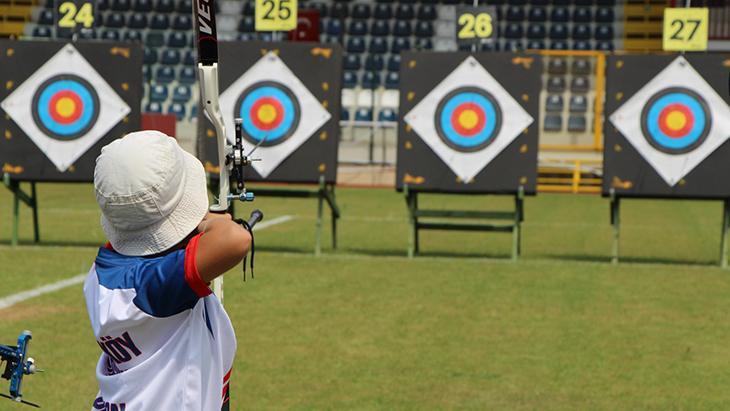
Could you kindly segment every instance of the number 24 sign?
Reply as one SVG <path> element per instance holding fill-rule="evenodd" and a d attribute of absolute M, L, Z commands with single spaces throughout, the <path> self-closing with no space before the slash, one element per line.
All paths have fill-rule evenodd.
<path fill-rule="evenodd" d="M 296 29 L 297 25 L 297 16 L 298 4 L 297 0 L 256 0 L 255 5 L 255 27 L 256 31 L 287 31 Z"/>

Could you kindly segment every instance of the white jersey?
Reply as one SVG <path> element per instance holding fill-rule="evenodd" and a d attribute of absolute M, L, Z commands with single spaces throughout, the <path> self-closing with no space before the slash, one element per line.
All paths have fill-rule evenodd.
<path fill-rule="evenodd" d="M 96 368 L 99 392 L 92 405 L 92 410 L 118 411 L 202 411 L 228 409 L 229 381 L 236 348 L 235 334 L 229 318 L 219 301 L 201 279 L 195 265 L 195 252 L 199 235 L 191 240 L 187 248 L 157 258 L 130 257 L 121 255 L 109 248 L 101 248 L 84 284 L 84 293 L 94 335 L 102 352 Z"/>

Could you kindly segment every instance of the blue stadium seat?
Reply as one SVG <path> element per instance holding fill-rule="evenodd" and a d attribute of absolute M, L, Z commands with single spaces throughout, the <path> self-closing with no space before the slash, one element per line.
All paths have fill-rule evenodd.
<path fill-rule="evenodd" d="M 175 6 L 175 10 L 176 12 L 186 16 L 191 16 L 192 14 L 192 2 L 187 0 L 177 0 L 177 2 Z"/>
<path fill-rule="evenodd" d="M 346 71 L 343 75 L 343 86 L 346 88 L 352 88 L 356 87 L 357 83 L 357 75 L 353 72 Z"/>
<path fill-rule="evenodd" d="M 186 67 L 181 67 L 179 72 L 178 81 L 182 84 L 194 84 L 196 80 L 196 71 L 194 67 L 184 66 Z"/>
<path fill-rule="evenodd" d="M 366 47 L 364 42 L 363 37 L 350 37 L 347 39 L 346 50 L 349 53 L 361 53 L 365 52 Z"/>
<path fill-rule="evenodd" d="M 157 49 L 153 49 L 145 46 L 144 51 L 143 58 L 143 62 L 145 65 L 149 65 L 157 63 L 159 58 L 158 59 L 158 54 Z"/>
<path fill-rule="evenodd" d="M 589 25 L 585 24 L 573 24 L 572 38 L 578 40 L 585 40 L 590 39 L 591 35 L 591 30 Z"/>
<path fill-rule="evenodd" d="M 362 78 L 361 84 L 363 88 L 374 89 L 380 87 L 382 84 L 382 78 L 380 73 L 368 72 L 367 71 L 363 73 Z"/>
<path fill-rule="evenodd" d="M 244 4 L 243 11 L 243 15 L 246 16 L 255 16 L 255 2 L 253 1 L 245 1 Z M 325 16 L 329 15 L 326 12 L 325 14 L 321 14 L 321 16 Z"/>
<path fill-rule="evenodd" d="M 42 38 L 48 38 L 52 37 L 52 33 L 50 28 L 49 27 L 41 26 L 37 26 L 33 28 L 33 32 L 32 33 L 33 37 Z"/>
<path fill-rule="evenodd" d="M 396 122 L 397 120 L 397 113 L 392 109 L 384 109 L 379 112 L 378 117 L 378 121 L 383 122 Z"/>
<path fill-rule="evenodd" d="M 173 0 L 157 0 L 155 4 L 155 11 L 159 13 L 170 13 L 174 11 L 175 4 L 174 4 Z"/>
<path fill-rule="evenodd" d="M 196 64 L 196 59 L 197 59 L 195 50 L 193 49 L 191 50 L 186 50 L 184 54 L 183 60 L 183 64 L 187 66 L 192 66 Z"/>
<path fill-rule="evenodd" d="M 188 31 L 192 29 L 192 20 L 190 15 L 182 14 L 178 14 L 174 19 L 172 25 L 172 29 L 177 30 L 183 30 Z"/>
<path fill-rule="evenodd" d="M 545 49 L 546 47 L 545 42 L 542 40 L 530 40 L 527 45 L 527 49 L 536 50 Z"/>
<path fill-rule="evenodd" d="M 587 122 L 585 116 L 579 115 L 571 115 L 568 120 L 568 132 L 585 132 L 587 128 Z"/>
<path fill-rule="evenodd" d="M 333 36 L 341 36 L 343 33 L 343 24 L 342 20 L 334 19 L 332 19 L 327 23 L 326 32 L 328 35 Z"/>
<path fill-rule="evenodd" d="M 569 19 L 569 12 L 567 8 L 565 7 L 554 7 L 551 12 L 550 16 L 550 20 L 553 22 L 567 22 Z"/>
<path fill-rule="evenodd" d="M 572 95 L 570 99 L 569 108 L 570 112 L 577 113 L 585 113 L 588 108 L 588 103 L 587 98 L 583 95 Z"/>
<path fill-rule="evenodd" d="M 521 39 L 524 35 L 523 29 L 521 24 L 515 23 L 509 23 L 505 29 L 504 37 L 508 39 Z"/>
<path fill-rule="evenodd" d="M 167 14 L 157 13 L 153 13 L 152 18 L 150 22 L 150 29 L 159 30 L 167 30 L 170 25 L 170 20 Z"/>
<path fill-rule="evenodd" d="M 386 75 L 385 87 L 388 89 L 398 89 L 399 87 L 399 73 L 397 72 L 388 72 L 387 77 Z"/>
<path fill-rule="evenodd" d="M 167 87 L 163 85 L 158 84 L 150 86 L 150 101 L 157 102 L 162 102 L 167 100 L 169 93 Z"/>
<path fill-rule="evenodd" d="M 101 39 L 105 40 L 114 41 L 119 41 L 120 39 L 120 35 L 119 31 L 115 30 L 105 30 L 101 32 Z"/>
<path fill-rule="evenodd" d="M 388 20 L 392 18 L 392 10 L 389 4 L 380 3 L 375 5 L 374 14 L 374 18 L 380 20 Z"/>
<path fill-rule="evenodd" d="M 368 29 L 366 22 L 362 20 L 354 20 L 350 22 L 347 32 L 348 31 L 348 35 L 362 36 L 367 35 Z"/>
<path fill-rule="evenodd" d="M 433 37 L 434 33 L 434 29 L 432 24 L 427 21 L 420 21 L 416 23 L 415 32 L 416 37 Z"/>
<path fill-rule="evenodd" d="M 148 31 L 145 38 L 145 44 L 150 47 L 155 47 L 155 48 L 163 46 L 165 43 L 165 36 L 164 32 L 156 31 Z M 125 33 L 125 39 L 127 35 L 132 36 L 139 35 L 140 32 L 138 31 L 127 30 Z"/>
<path fill-rule="evenodd" d="M 316 10 L 319 14 L 320 18 L 321 19 L 329 16 L 328 10 L 328 5 L 325 3 L 319 2 L 315 2 L 313 3 L 308 3 L 305 7 L 304 5 L 300 6 L 301 8 L 306 9 Z M 247 2 L 245 3 L 249 3 L 251 2 Z"/>
<path fill-rule="evenodd" d="M 568 50 L 569 48 L 568 42 L 563 40 L 554 40 L 550 42 L 550 49 L 555 50 Z"/>
<path fill-rule="evenodd" d="M 597 50 L 606 51 L 613 51 L 614 49 L 614 45 L 612 41 L 600 41 L 596 43 L 596 48 Z"/>
<path fill-rule="evenodd" d="M 132 29 L 139 30 L 147 28 L 148 24 L 148 20 L 145 14 L 139 13 L 132 13 L 129 17 L 127 23 L 127 27 Z"/>
<path fill-rule="evenodd" d="M 160 103 L 158 102 L 148 102 L 145 106 L 145 112 L 148 113 L 153 113 L 155 114 L 162 113 L 162 107 Z"/>
<path fill-rule="evenodd" d="M 381 20 L 375 20 L 372 24 L 370 34 L 374 36 L 388 36 L 390 33 L 390 27 L 387 21 Z"/>
<path fill-rule="evenodd" d="M 545 8 L 543 7 L 532 7 L 529 12 L 528 16 L 528 20 L 531 22 L 545 22 L 547 19 L 547 13 Z"/>
<path fill-rule="evenodd" d="M 398 37 L 393 40 L 393 41 L 391 45 L 391 52 L 396 54 L 401 52 L 402 51 L 408 50 L 411 48 L 411 44 L 409 39 L 404 37 Z"/>
<path fill-rule="evenodd" d="M 384 60 L 382 55 L 376 54 L 369 54 L 365 61 L 365 70 L 370 71 L 381 71 L 384 67 Z"/>
<path fill-rule="evenodd" d="M 176 65 L 180 63 L 181 59 L 179 51 L 174 49 L 167 49 L 163 51 L 160 61 L 162 65 Z"/>
<path fill-rule="evenodd" d="M 503 50 L 506 51 L 519 51 L 524 50 L 524 45 L 522 41 L 514 40 L 509 40 L 511 41 L 506 41 L 504 44 Z"/>
<path fill-rule="evenodd" d="M 527 38 L 530 39 L 540 40 L 545 38 L 547 31 L 544 24 L 529 24 L 528 27 Z"/>
<path fill-rule="evenodd" d="M 345 70 L 355 71 L 359 70 L 362 66 L 360 56 L 355 54 L 346 54 L 344 57 L 344 61 L 343 66 Z"/>
<path fill-rule="evenodd" d="M 436 8 L 432 5 L 427 4 L 423 4 L 418 8 L 417 13 L 417 19 L 421 21 L 434 21 L 437 17 L 437 13 Z"/>
<path fill-rule="evenodd" d="M 196 104 L 191 104 L 190 115 L 190 119 L 197 119 L 198 113 L 198 105 Z"/>
<path fill-rule="evenodd" d="M 397 20 L 394 26 L 393 33 L 394 36 L 404 37 L 408 37 L 412 35 L 412 27 L 409 21 L 401 20 Z"/>
<path fill-rule="evenodd" d="M 96 30 L 92 28 L 93 29 L 84 29 L 79 31 L 78 36 L 80 39 L 89 40 L 97 39 L 98 35 Z"/>
<path fill-rule="evenodd" d="M 573 12 L 573 21 L 577 23 L 588 23 L 592 21 L 592 14 L 590 9 L 586 7 L 576 7 Z"/>
<path fill-rule="evenodd" d="M 131 9 L 131 4 L 130 0 L 112 0 L 111 3 L 110 7 L 112 11 L 125 12 L 130 11 Z"/>
<path fill-rule="evenodd" d="M 580 58 L 582 59 L 575 59 L 571 66 L 571 73 L 578 75 L 591 75 L 591 64 L 589 60 Z"/>
<path fill-rule="evenodd" d="M 388 49 L 388 44 L 384 38 L 380 37 L 375 37 L 371 39 L 368 49 L 369 53 L 373 53 L 378 54 L 386 53 Z"/>
<path fill-rule="evenodd" d="M 149 82 L 151 79 L 151 71 L 150 66 L 144 65 L 142 66 L 142 70 L 143 78 L 144 82 Z"/>
<path fill-rule="evenodd" d="M 188 37 L 185 32 L 180 31 L 176 31 L 169 34 L 167 41 L 167 46 L 175 48 L 182 48 L 187 46 L 188 42 Z"/>
<path fill-rule="evenodd" d="M 172 67 L 166 66 L 161 66 L 156 69 L 155 73 L 155 77 L 156 83 L 161 84 L 168 84 L 175 80 L 175 72 Z"/>
<path fill-rule="evenodd" d="M 135 0 L 132 9 L 136 12 L 148 12 L 152 11 L 153 7 L 153 4 L 151 0 Z"/>
<path fill-rule="evenodd" d="M 372 110 L 368 108 L 361 108 L 356 111 L 355 116 L 355 121 L 372 121 L 373 119 Z"/>
<path fill-rule="evenodd" d="M 573 43 L 573 50 L 578 50 L 582 51 L 591 50 L 591 45 L 590 41 L 586 40 L 578 40 Z"/>
<path fill-rule="evenodd" d="M 107 15 L 104 24 L 106 27 L 115 28 L 121 28 L 125 26 L 124 15 L 118 12 L 112 12 Z"/>
<path fill-rule="evenodd" d="M 43 25 L 53 25 L 54 23 L 54 14 L 52 10 L 44 10 L 39 14 L 38 23 L 38 24 Z"/>
<path fill-rule="evenodd" d="M 341 113 L 340 120 L 343 121 L 349 121 L 350 119 L 350 113 L 348 109 L 344 108 L 341 109 Z"/>
<path fill-rule="evenodd" d="M 567 73 L 567 66 L 565 60 L 561 58 L 550 58 L 548 65 L 548 73 L 553 74 L 557 74 L 561 75 Z"/>
<path fill-rule="evenodd" d="M 609 40 L 613 39 L 614 35 L 614 31 L 612 25 L 597 25 L 595 29 L 595 35 L 594 35 L 597 40 Z"/>
<path fill-rule="evenodd" d="M 579 76 L 574 76 L 571 82 L 571 92 L 576 93 L 584 93 L 588 92 L 589 88 L 589 81 L 587 77 Z"/>
<path fill-rule="evenodd" d="M 574 4 L 577 6 L 592 6 L 594 2 L 594 0 L 574 0 Z"/>
<path fill-rule="evenodd" d="M 498 51 L 500 50 L 499 43 L 495 41 L 491 41 L 493 42 L 489 42 L 481 43 L 479 46 L 479 50 L 484 51 Z"/>
<path fill-rule="evenodd" d="M 369 4 L 362 3 L 358 3 L 353 6 L 352 13 L 352 18 L 355 19 L 365 19 L 365 20 L 370 18 L 372 14 L 371 8 Z"/>
<path fill-rule="evenodd" d="M 596 0 L 596 4 L 599 6 L 615 6 L 616 4 L 616 0 Z"/>
<path fill-rule="evenodd" d="M 387 70 L 390 71 L 394 71 L 396 72 L 400 70 L 401 59 L 400 55 L 396 54 L 395 54 L 389 57 L 387 64 Z"/>
<path fill-rule="evenodd" d="M 178 121 L 182 121 L 186 116 L 186 109 L 184 105 L 178 102 L 177 102 L 170 104 L 168 107 L 167 113 L 175 115 Z"/>
<path fill-rule="evenodd" d="M 429 50 L 433 49 L 433 43 L 431 37 L 426 37 L 428 38 L 416 38 L 413 49 L 416 50 Z"/>
<path fill-rule="evenodd" d="M 174 88 L 172 100 L 175 102 L 180 102 L 184 103 L 188 101 L 192 98 L 192 91 L 189 85 L 179 85 Z"/>
<path fill-rule="evenodd" d="M 126 42 L 130 42 L 141 43 L 143 42 L 142 36 L 142 32 L 138 31 L 130 30 L 123 30 L 122 33 L 122 40 Z"/>
<path fill-rule="evenodd" d="M 109 9 L 109 1 L 107 0 L 97 0 L 96 5 L 96 10 L 99 11 L 105 11 Z M 45 6 L 45 8 L 50 9 L 54 8 L 56 3 L 56 0 L 47 0 Z"/>
<path fill-rule="evenodd" d="M 615 17 L 613 9 L 608 7 L 599 7 L 596 12 L 595 21 L 601 23 L 612 23 Z"/>
<path fill-rule="evenodd" d="M 395 18 L 399 20 L 412 20 L 415 16 L 415 11 L 413 5 L 400 3 L 396 7 Z"/>
<path fill-rule="evenodd" d="M 554 94 L 552 95 L 548 95 L 546 99 L 545 106 L 545 110 L 548 112 L 562 112 L 564 105 L 564 101 L 561 95 Z"/>
<path fill-rule="evenodd" d="M 567 25 L 561 24 L 553 24 L 550 28 L 549 34 L 549 38 L 553 40 L 564 40 L 568 38 L 568 32 Z"/>
<path fill-rule="evenodd" d="M 56 33 L 56 38 L 58 39 L 62 39 L 71 40 L 73 36 L 73 32 L 69 30 L 57 30 Z"/>
<path fill-rule="evenodd" d="M 544 118 L 543 129 L 546 131 L 552 131 L 554 132 L 562 130 L 562 117 L 559 115 L 546 115 Z"/>
<path fill-rule="evenodd" d="M 330 16 L 334 18 L 343 19 L 347 18 L 349 13 L 348 4 L 340 2 L 335 2 L 331 7 L 330 12 Z"/>
<path fill-rule="evenodd" d="M 253 17 L 249 16 L 244 16 L 239 22 L 238 27 L 238 31 L 244 33 L 254 33 L 255 31 L 255 21 Z"/>
<path fill-rule="evenodd" d="M 510 22 L 520 22 L 524 21 L 525 17 L 525 12 L 523 7 L 515 6 L 511 6 L 507 9 L 506 16 L 506 20 Z"/>

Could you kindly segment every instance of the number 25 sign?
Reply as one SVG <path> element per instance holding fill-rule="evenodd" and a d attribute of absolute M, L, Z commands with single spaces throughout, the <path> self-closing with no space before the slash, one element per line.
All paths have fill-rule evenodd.
<path fill-rule="evenodd" d="M 297 0 L 256 0 L 255 5 L 255 27 L 256 31 L 287 31 L 296 29 L 297 25 L 297 16 L 298 4 Z"/>
<path fill-rule="evenodd" d="M 663 44 L 663 49 L 669 51 L 703 51 L 707 49 L 708 39 L 708 28 L 709 12 L 708 8 L 665 8 L 664 13 Z"/>

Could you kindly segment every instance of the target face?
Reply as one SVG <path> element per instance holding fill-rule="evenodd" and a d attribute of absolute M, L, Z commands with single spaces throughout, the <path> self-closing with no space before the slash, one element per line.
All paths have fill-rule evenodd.
<path fill-rule="evenodd" d="M 689 152 L 701 145 L 707 137 L 712 125 L 712 117 L 707 103 L 700 95 L 689 89 L 680 87 L 674 87 L 660 91 L 652 96 L 647 102 L 642 112 L 642 129 L 644 136 L 651 145 L 658 150 L 670 154 L 681 154 Z"/>
<path fill-rule="evenodd" d="M 300 119 L 301 110 L 296 97 L 290 89 L 279 82 L 269 81 L 262 81 L 254 84 L 245 90 L 238 99 L 234 115 L 243 120 L 242 128 L 244 138 L 252 144 L 258 144 L 262 141 L 261 146 L 267 147 L 280 144 L 292 136 L 297 129 Z"/>
<path fill-rule="evenodd" d="M 438 106 L 435 118 L 437 134 L 449 147 L 462 152 L 472 152 L 481 150 L 489 145 L 494 141 L 500 130 L 502 114 L 498 104 L 492 95 L 484 90 L 473 87 L 464 87 L 453 91 L 446 96 Z"/>
<path fill-rule="evenodd" d="M 74 140 L 83 136 L 94 126 L 99 114 L 99 97 L 91 85 L 85 80 L 75 75 L 65 74 L 52 77 L 39 86 L 32 99 L 33 118 L 37 126 L 48 136 L 57 140 L 66 141 Z"/>

